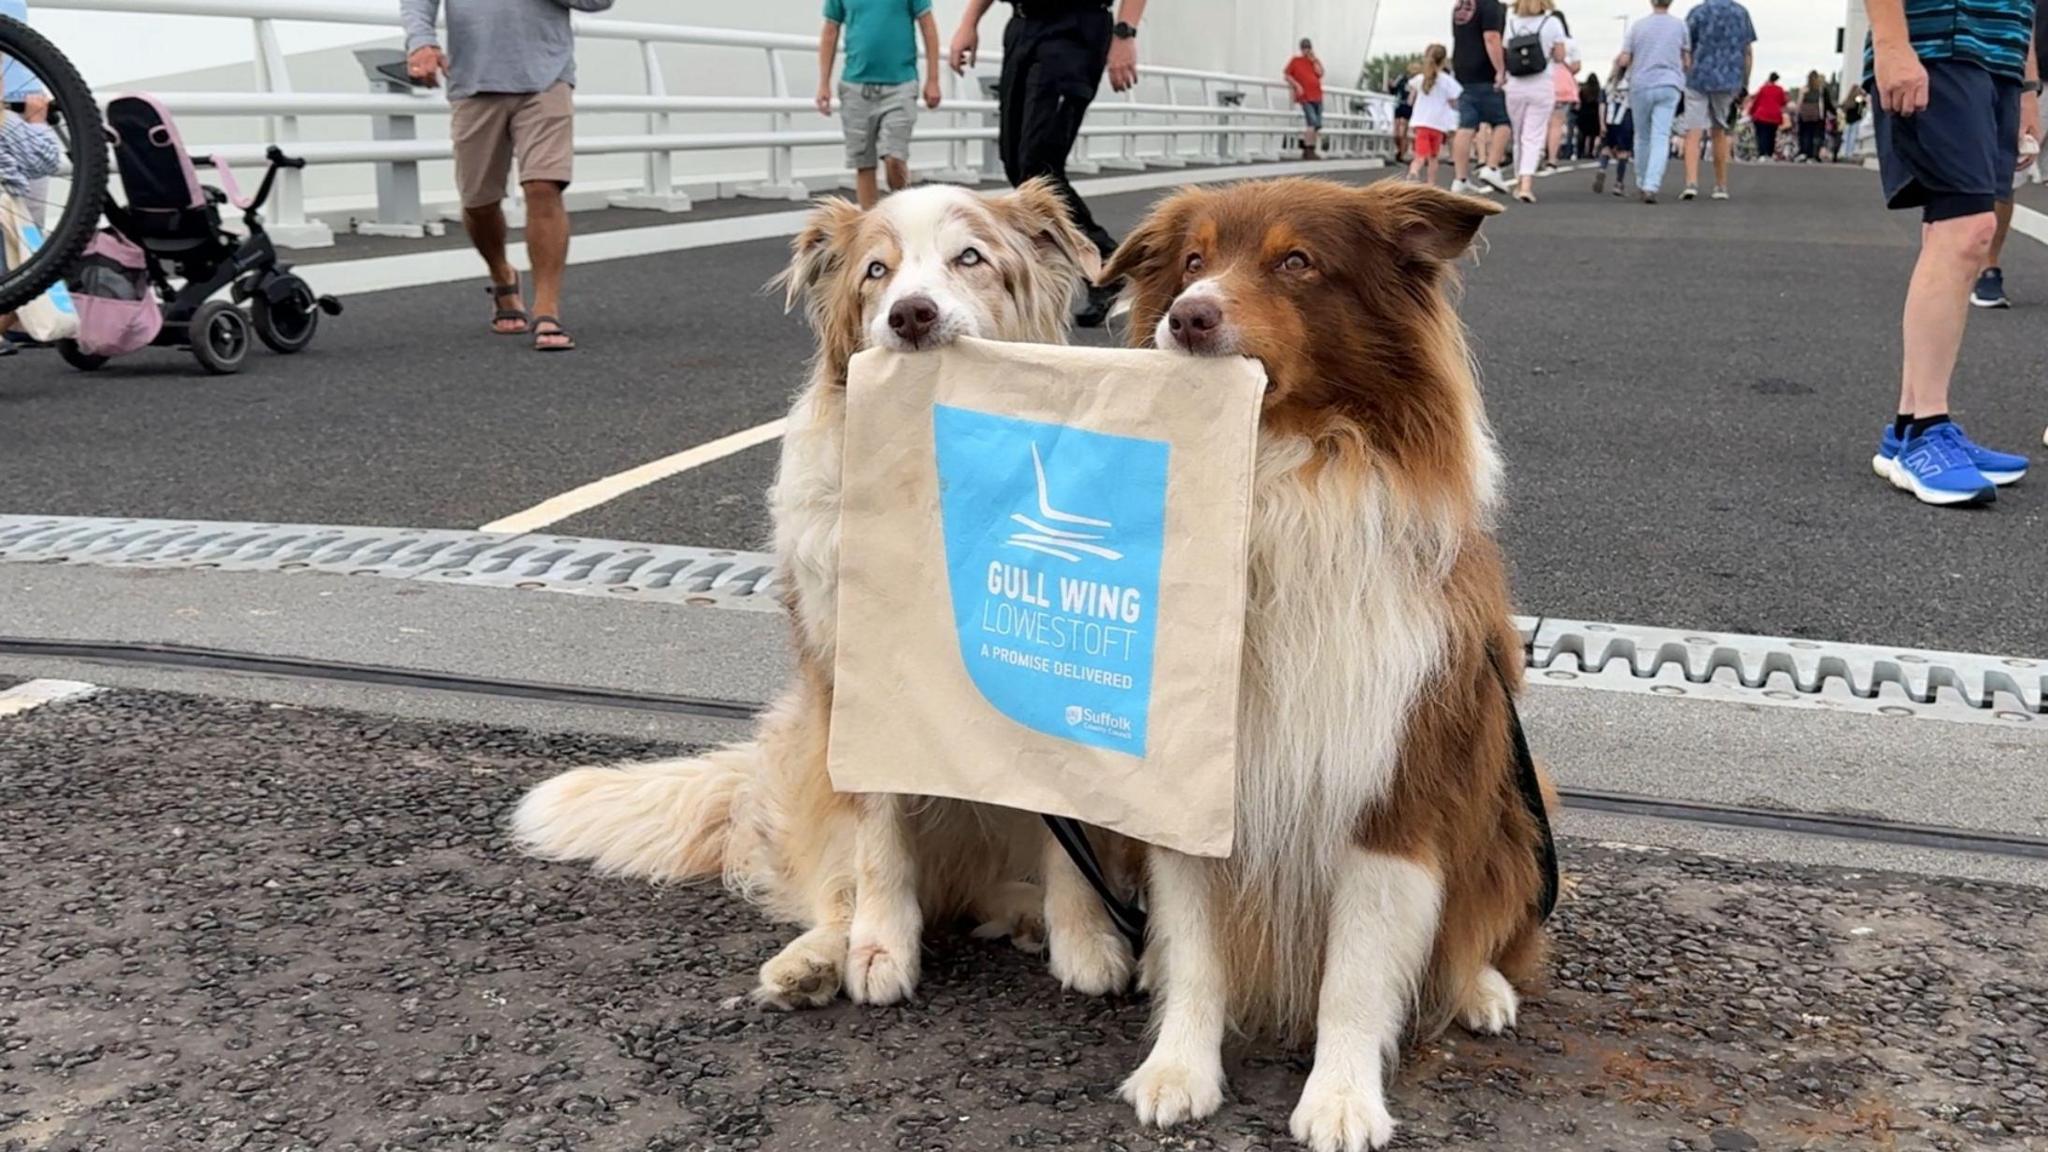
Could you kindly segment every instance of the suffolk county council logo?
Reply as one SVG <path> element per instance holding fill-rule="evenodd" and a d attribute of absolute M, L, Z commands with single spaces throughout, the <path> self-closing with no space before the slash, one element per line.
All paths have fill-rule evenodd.
<path fill-rule="evenodd" d="M 1020 724 L 1058 738 L 1143 756 L 1151 684 L 1169 452 L 1167 443 L 936 405 L 933 414 L 935 450 L 950 593 L 963 663 L 979 692 L 998 711 Z"/>

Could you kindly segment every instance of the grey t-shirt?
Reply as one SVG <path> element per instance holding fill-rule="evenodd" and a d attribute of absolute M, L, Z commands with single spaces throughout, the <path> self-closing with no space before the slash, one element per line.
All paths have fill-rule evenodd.
<path fill-rule="evenodd" d="M 1665 86 L 1684 89 L 1686 80 L 1682 55 L 1690 49 L 1690 34 L 1685 22 L 1667 12 L 1658 12 L 1630 24 L 1623 48 L 1631 57 L 1628 75 L 1634 92 L 1641 93 L 1652 87 Z"/>
<path fill-rule="evenodd" d="M 545 91 L 558 82 L 575 83 L 574 46 L 570 9 L 593 12 L 609 9 L 615 0 L 446 0 L 448 32 L 446 45 L 449 99 L 459 99 L 479 93 L 532 93 Z M 401 15 L 408 54 L 422 46 L 440 44 L 434 25 L 444 0 L 402 0 Z"/>

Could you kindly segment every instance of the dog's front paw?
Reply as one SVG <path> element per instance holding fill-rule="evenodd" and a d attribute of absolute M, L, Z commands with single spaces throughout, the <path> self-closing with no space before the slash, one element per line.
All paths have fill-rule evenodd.
<path fill-rule="evenodd" d="M 915 938 L 906 943 L 886 944 L 856 935 L 847 960 L 846 987 L 849 997 L 857 1003 L 881 1006 L 895 1004 L 911 998 L 920 975 L 920 959 Z"/>
<path fill-rule="evenodd" d="M 1321 1076 L 1312 1072 L 1289 1123 L 1294 1138 L 1317 1152 L 1364 1152 L 1385 1147 L 1392 1139 L 1396 1126 L 1378 1089 L 1352 1083 L 1339 1076 Z"/>
<path fill-rule="evenodd" d="M 758 985 L 752 995 L 755 1002 L 764 1006 L 784 1010 L 806 1007 L 821 1007 L 830 1003 L 840 991 L 845 955 L 843 949 L 844 936 L 838 936 L 842 948 L 835 950 L 806 933 L 761 966 Z"/>
<path fill-rule="evenodd" d="M 1169 1127 L 1187 1120 L 1199 1120 L 1216 1112 L 1222 1104 L 1225 1081 L 1219 1059 L 1202 1064 L 1192 1063 L 1171 1055 L 1164 1055 L 1156 1050 L 1120 1087 L 1121 1097 L 1134 1106 L 1141 1124 Z"/>
<path fill-rule="evenodd" d="M 1519 1002 L 1517 994 L 1510 982 L 1495 968 L 1488 966 L 1476 978 L 1459 1009 L 1459 1020 L 1464 1027 L 1476 1034 L 1497 1035 L 1516 1026 Z"/>
<path fill-rule="evenodd" d="M 1060 923 L 1056 921 L 1051 925 L 1050 968 L 1063 987 L 1088 995 L 1097 996 L 1120 992 L 1130 985 L 1135 960 L 1130 946 L 1123 936 L 1113 931 L 1061 931 Z"/>

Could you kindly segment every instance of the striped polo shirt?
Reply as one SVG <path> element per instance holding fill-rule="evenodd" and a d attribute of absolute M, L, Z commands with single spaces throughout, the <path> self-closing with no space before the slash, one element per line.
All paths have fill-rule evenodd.
<path fill-rule="evenodd" d="M 1977 64 L 1993 74 L 2022 81 L 2035 17 L 2035 0 L 1906 0 L 1905 7 L 1912 47 L 1922 61 L 1948 59 Z M 1864 56 L 1864 81 L 1867 86 L 1874 80 L 1874 51 L 1867 38 Z"/>

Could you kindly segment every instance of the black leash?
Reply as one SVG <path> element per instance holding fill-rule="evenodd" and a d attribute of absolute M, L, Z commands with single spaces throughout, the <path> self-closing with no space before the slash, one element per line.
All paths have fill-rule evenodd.
<path fill-rule="evenodd" d="M 1547 921 L 1556 906 L 1561 881 L 1554 838 L 1537 771 L 1515 700 L 1514 691 L 1497 651 L 1489 645 L 1488 658 L 1507 704 L 1518 791 L 1540 834 L 1538 853 L 1544 880 L 1538 903 L 1539 919 Z M 1056 839 L 1102 901 L 1115 926 L 1131 944 L 1134 955 L 1142 952 L 1146 934 L 1146 912 L 1134 902 L 1124 900 L 1109 882 L 1082 823 L 1070 817 L 1047 815 L 1043 817 Z"/>
<path fill-rule="evenodd" d="M 1043 818 L 1055 837 L 1102 901 L 1115 926 L 1131 945 L 1134 956 L 1142 952 L 1146 936 L 1146 912 L 1134 902 L 1124 900 L 1107 879 L 1083 824 L 1074 818 L 1047 814 Z"/>
<path fill-rule="evenodd" d="M 1543 885 L 1538 904 L 1539 920 L 1547 921 L 1553 911 L 1558 898 L 1560 882 L 1558 861 L 1553 834 L 1537 771 L 1515 701 L 1515 694 L 1496 649 L 1489 644 L 1488 658 L 1503 692 L 1509 713 L 1511 739 L 1519 790 L 1524 803 L 1540 834 L 1539 860 L 1543 873 Z"/>

